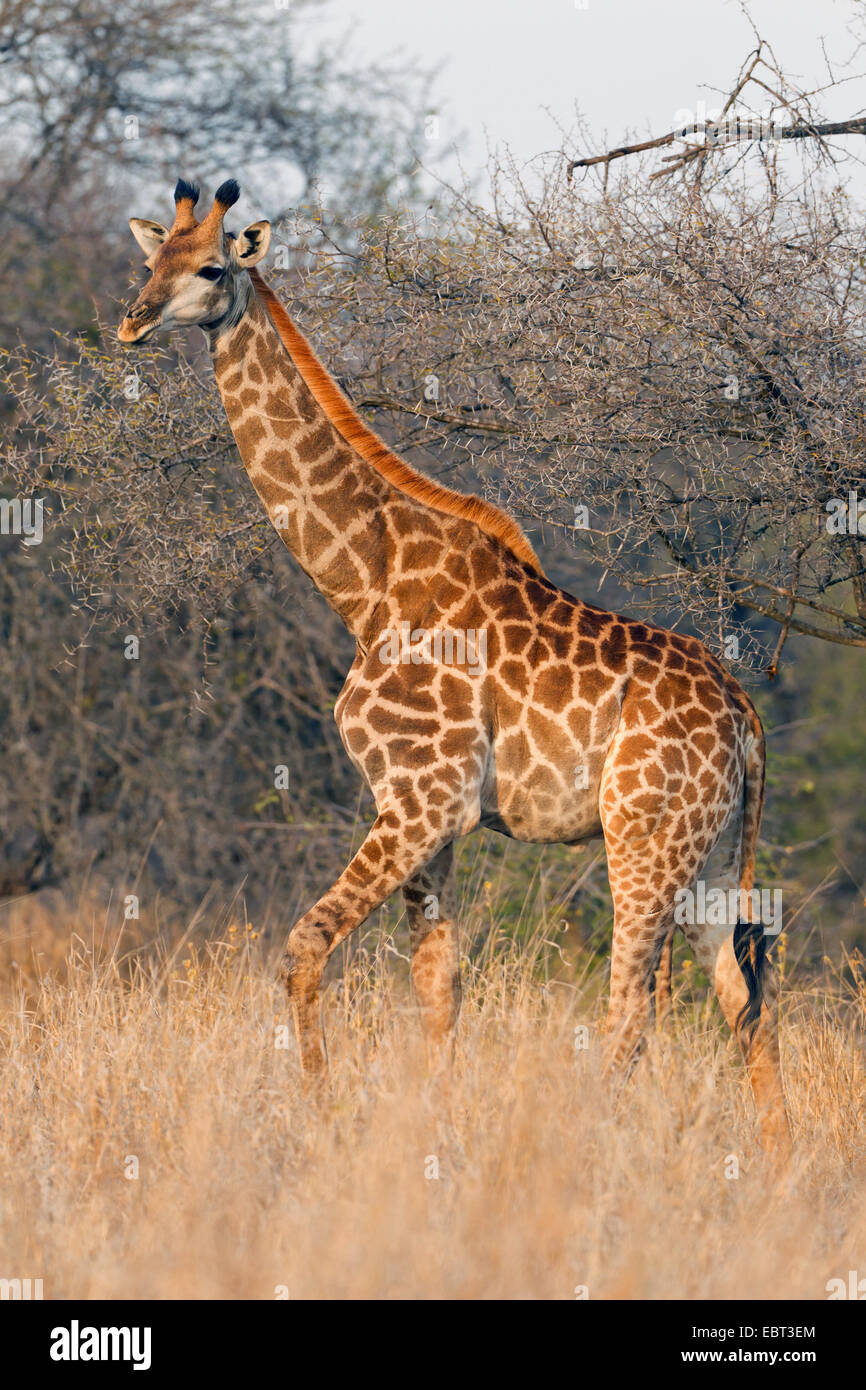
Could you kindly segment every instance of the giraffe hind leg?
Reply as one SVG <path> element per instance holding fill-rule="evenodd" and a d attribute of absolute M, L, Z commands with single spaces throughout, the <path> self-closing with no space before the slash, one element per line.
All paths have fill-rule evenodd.
<path fill-rule="evenodd" d="M 669 905 L 641 912 L 621 900 L 614 889 L 614 926 L 611 959 L 610 995 L 605 1031 L 605 1066 L 609 1073 L 627 1075 L 637 1060 L 645 1041 L 647 1031 L 657 1013 L 657 976 L 664 971 L 663 959 L 672 933 L 673 911 L 673 895 Z"/>
<path fill-rule="evenodd" d="M 746 1063 L 759 1121 L 762 1145 L 769 1152 L 784 1156 L 790 1148 L 790 1134 L 783 1089 L 778 1031 L 779 976 L 773 961 L 765 956 L 760 971 L 759 996 L 753 1025 L 744 1024 L 743 1016 L 750 999 L 750 989 L 734 950 L 734 931 L 740 911 L 735 911 L 732 921 L 684 925 L 683 930 L 702 969 L 713 983 L 724 1015 L 740 1044 Z M 703 872 L 707 900 L 713 889 L 722 889 L 728 899 L 739 907 L 739 824 L 738 820 L 713 851 Z"/>
<path fill-rule="evenodd" d="M 403 890 L 410 930 L 413 990 L 420 1009 L 425 1035 L 430 1069 L 435 1073 L 444 1070 L 452 1061 L 455 1031 L 461 1000 L 453 845 L 449 844 L 423 869 L 405 884 Z"/>
<path fill-rule="evenodd" d="M 657 1026 L 663 1025 L 670 1015 L 672 1006 L 672 967 L 673 945 L 675 927 L 672 921 L 661 950 L 658 966 L 655 973 L 654 984 L 655 1016 Z"/>

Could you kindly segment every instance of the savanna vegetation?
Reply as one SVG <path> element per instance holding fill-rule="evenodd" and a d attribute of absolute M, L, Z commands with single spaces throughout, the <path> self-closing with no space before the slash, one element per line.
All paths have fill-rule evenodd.
<path fill-rule="evenodd" d="M 504 151 L 476 187 L 436 185 L 424 167 L 426 117 L 435 110 L 435 82 L 409 61 L 356 71 L 349 48 L 315 47 L 315 4 L 256 5 L 239 39 L 235 4 L 0 1 L 0 197 L 2 499 L 44 498 L 43 540 L 0 534 L 0 1034 L 8 1082 L 0 1129 L 0 1268 L 50 1269 L 52 1296 L 378 1296 L 692 1297 L 824 1297 L 826 1280 L 864 1266 L 863 1026 L 866 565 L 864 386 L 864 215 L 848 182 L 856 119 L 829 130 L 820 93 L 798 90 L 760 40 L 720 110 L 770 113 L 778 137 L 695 127 L 613 157 L 580 125 L 562 135 L 563 151 L 518 170 Z M 405 922 L 391 904 L 334 958 L 325 1011 L 335 1082 L 325 1114 L 304 1100 L 274 964 L 288 929 L 358 845 L 370 807 L 338 739 L 331 711 L 353 654 L 351 640 L 271 532 L 240 466 L 200 342 L 178 337 L 125 358 L 112 330 L 139 274 L 126 216 L 165 217 L 176 176 L 241 180 L 251 212 L 278 228 L 268 277 L 357 406 L 407 460 L 454 486 L 482 491 L 521 518 L 551 577 L 582 597 L 700 635 L 749 686 L 767 727 L 770 763 L 758 878 L 783 890 L 784 1053 L 798 1155 L 783 1184 L 769 1190 L 756 1157 L 748 1091 L 701 975 L 678 946 L 675 1017 L 618 1103 L 601 1087 L 595 1045 L 612 922 L 602 846 L 537 849 L 482 834 L 460 847 L 466 998 L 454 1085 L 447 1098 L 425 1087 L 407 984 Z"/>

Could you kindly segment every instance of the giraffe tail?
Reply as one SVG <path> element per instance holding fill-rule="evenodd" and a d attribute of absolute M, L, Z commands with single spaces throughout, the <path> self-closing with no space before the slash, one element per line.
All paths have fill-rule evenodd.
<path fill-rule="evenodd" d="M 734 953 L 748 990 L 748 999 L 737 1019 L 737 1030 L 749 1043 L 759 1022 L 763 1001 L 763 977 L 767 946 L 763 922 L 753 922 L 750 895 L 754 883 L 757 842 L 764 800 L 765 776 L 765 745 L 761 723 L 757 713 L 752 709 L 753 734 L 747 746 L 744 779 L 744 807 L 741 840 L 739 910 L 733 936 Z"/>

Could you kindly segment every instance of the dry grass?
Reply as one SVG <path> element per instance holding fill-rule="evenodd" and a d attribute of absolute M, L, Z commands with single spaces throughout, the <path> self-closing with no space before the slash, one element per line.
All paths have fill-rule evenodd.
<path fill-rule="evenodd" d="M 824 1298 L 827 1279 L 866 1269 L 866 1068 L 862 1044 L 862 999 L 788 989 L 784 1035 L 787 1082 L 798 1147 L 794 1165 L 775 1177 L 758 1154 L 748 1085 L 713 1005 L 683 986 L 674 1025 L 657 1039 L 616 1104 L 598 1077 L 598 987 L 550 978 L 551 955 L 540 934 L 520 950 L 501 937 L 466 967 L 466 995 L 451 1097 L 435 1093 L 425 1078 L 420 1036 L 395 939 L 371 929 L 325 997 L 332 1074 L 330 1094 L 316 1107 L 302 1094 L 294 1045 L 275 1047 L 288 1014 L 273 981 L 276 945 L 233 933 L 220 942 L 166 950 L 152 945 L 125 959 L 73 944 L 66 960 L 31 976 L 12 968 L 0 1025 L 4 1102 L 0 1116 L 0 1276 L 43 1278 L 46 1298 L 272 1298 L 280 1285 L 294 1298 L 572 1298 L 585 1285 L 591 1298 Z M 589 1047 L 575 1050 L 575 1027 L 589 1024 Z M 739 1179 L 725 1177 L 729 1155 L 739 1158 Z"/>

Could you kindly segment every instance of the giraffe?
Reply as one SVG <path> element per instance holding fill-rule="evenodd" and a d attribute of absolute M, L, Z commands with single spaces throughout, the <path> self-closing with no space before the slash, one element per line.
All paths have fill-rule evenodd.
<path fill-rule="evenodd" d="M 333 885 L 292 927 L 282 967 L 305 1077 L 316 1082 L 328 1068 L 318 1002 L 325 962 L 341 942 L 398 889 L 403 893 L 410 931 L 412 980 L 432 1067 L 448 1070 L 461 998 L 453 842 L 481 826 L 528 842 L 577 844 L 603 834 L 614 910 L 609 999 L 604 1041 L 606 1067 L 615 1076 L 627 1075 L 653 1018 L 656 992 L 669 993 L 669 954 L 678 894 L 696 883 L 748 892 L 753 886 L 756 843 L 764 795 L 764 742 L 761 722 L 746 692 L 699 641 L 594 607 L 550 583 L 521 528 L 491 503 L 441 487 L 400 460 L 361 419 L 256 268 L 268 251 L 270 226 L 258 220 L 235 236 L 224 229 L 224 216 L 240 195 L 235 180 L 222 183 L 204 220 L 196 220 L 197 187 L 178 181 L 172 227 L 139 218 L 129 222 L 152 274 L 117 329 L 122 344 L 143 343 L 158 330 L 197 324 L 205 333 L 225 410 L 251 484 L 286 546 L 354 636 L 357 651 L 334 712 L 346 753 L 371 789 L 377 813 L 362 845 Z M 778 1043 L 778 978 L 761 924 L 741 910 L 733 921 L 684 923 L 682 929 L 744 1051 L 765 1149 L 784 1154 L 790 1145 Z"/>

